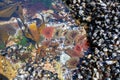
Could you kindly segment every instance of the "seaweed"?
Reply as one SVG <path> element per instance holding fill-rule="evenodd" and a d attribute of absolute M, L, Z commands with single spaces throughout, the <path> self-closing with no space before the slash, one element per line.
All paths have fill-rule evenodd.
<path fill-rule="evenodd" d="M 27 38 L 23 36 L 22 36 L 20 41 L 19 39 L 18 45 L 26 46 L 27 44 Z"/>
<path fill-rule="evenodd" d="M 5 48 L 5 44 L 4 43 L 0 43 L 0 49 L 4 49 Z"/>

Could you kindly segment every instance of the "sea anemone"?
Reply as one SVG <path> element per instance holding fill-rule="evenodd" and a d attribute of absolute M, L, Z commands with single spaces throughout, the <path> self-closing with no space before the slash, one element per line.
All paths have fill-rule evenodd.
<path fill-rule="evenodd" d="M 46 41 L 42 41 L 42 45 L 48 47 L 49 47 L 49 46 L 51 42 L 50 40 L 44 40 Z"/>
<path fill-rule="evenodd" d="M 53 37 L 54 31 L 54 27 L 47 27 L 43 29 L 42 32 L 42 33 L 46 39 L 51 39 Z"/>
<path fill-rule="evenodd" d="M 66 46 L 71 45 L 73 41 L 66 39 L 64 43 Z"/>
<path fill-rule="evenodd" d="M 82 42 L 82 46 L 83 50 L 87 50 L 89 48 L 89 44 L 87 40 L 87 39 Z"/>
<path fill-rule="evenodd" d="M 82 45 L 80 44 L 76 44 L 74 48 L 74 51 L 77 53 L 81 53 L 82 51 Z"/>
<path fill-rule="evenodd" d="M 86 35 L 82 35 L 80 34 L 76 36 L 75 39 L 75 44 L 76 44 L 80 43 L 81 45 L 82 41 L 86 38 Z"/>
<path fill-rule="evenodd" d="M 66 36 L 68 32 L 68 30 L 64 30 L 63 29 L 62 36 Z"/>
<path fill-rule="evenodd" d="M 56 29 L 54 37 L 57 38 L 61 36 L 62 36 L 63 30 L 61 29 Z"/>
<path fill-rule="evenodd" d="M 67 39 L 70 40 L 74 40 L 75 38 L 78 34 L 78 32 L 73 30 L 69 32 L 68 32 L 66 36 Z"/>
<path fill-rule="evenodd" d="M 79 62 L 79 58 L 78 57 L 74 57 L 70 59 L 66 62 L 66 66 L 70 69 L 75 69 L 77 66 Z"/>
<path fill-rule="evenodd" d="M 80 57 L 80 58 L 84 56 L 85 55 L 81 52 L 82 53 L 77 53 L 72 49 L 67 49 L 66 52 L 70 57 Z"/>
<path fill-rule="evenodd" d="M 46 56 L 47 55 L 46 52 L 46 46 L 43 46 L 39 47 L 36 51 L 36 52 L 38 55 L 38 56 L 42 58 Z"/>
<path fill-rule="evenodd" d="M 59 45 L 59 43 L 57 42 L 51 42 L 50 47 L 55 48 L 57 48 Z"/>

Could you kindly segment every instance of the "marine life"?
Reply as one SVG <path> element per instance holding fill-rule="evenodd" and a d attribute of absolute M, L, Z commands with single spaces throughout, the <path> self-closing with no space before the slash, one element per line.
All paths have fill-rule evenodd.
<path fill-rule="evenodd" d="M 66 64 L 68 68 L 72 68 L 72 69 L 76 68 L 77 65 L 79 61 L 79 58 L 75 57 L 70 59 L 69 59 Z"/>
<path fill-rule="evenodd" d="M 47 27 L 42 30 L 42 34 L 44 35 L 46 39 L 51 39 L 53 36 L 54 31 L 54 27 Z"/>
<path fill-rule="evenodd" d="M 95 80 L 119 80 L 120 68 L 119 70 L 120 64 L 120 40 L 119 35 L 120 37 L 119 30 L 120 27 L 119 22 L 119 17 L 120 0 L 53 0 L 0 0 L 0 58 L 0 79 L 19 80 Z"/>
<path fill-rule="evenodd" d="M 10 38 L 10 36 L 15 36 L 16 32 L 17 32 L 15 28 L 11 25 L 7 24 L 3 24 L 5 25 L 0 25 L 0 42 L 1 46 L 2 44 L 6 46 L 6 45 Z"/>

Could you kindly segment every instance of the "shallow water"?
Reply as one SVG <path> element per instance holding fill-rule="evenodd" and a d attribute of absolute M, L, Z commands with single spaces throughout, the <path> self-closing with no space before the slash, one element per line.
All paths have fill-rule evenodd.
<path fill-rule="evenodd" d="M 0 75 L 0 79 L 4 80 L 4 77 L 1 77 L 2 75 L 11 80 L 78 80 L 101 79 L 119 79 L 120 70 L 119 67 L 120 66 L 119 61 L 120 44 L 119 39 L 120 41 L 119 32 L 119 17 L 117 13 L 119 12 L 120 5 L 119 1 L 108 1 L 108 2 L 101 0 L 102 1 L 78 0 L 73 0 L 73 2 L 68 0 L 23 0 L 0 0 L 0 62 Z M 111 16 L 115 18 L 112 20 Z M 108 3 L 114 3 L 110 5 Z M 110 18 L 110 21 L 106 20 Z M 112 9 L 113 11 L 108 12 Z M 106 12 L 107 8 L 109 10 Z M 110 26 L 115 26 L 114 28 Z"/>

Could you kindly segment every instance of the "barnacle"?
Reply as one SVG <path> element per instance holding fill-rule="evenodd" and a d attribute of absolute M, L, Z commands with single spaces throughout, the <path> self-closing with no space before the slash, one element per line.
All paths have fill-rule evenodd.
<path fill-rule="evenodd" d="M 55 72 L 55 70 L 52 64 L 47 61 L 46 62 L 43 67 L 44 70 L 49 70 L 47 71 Z"/>

